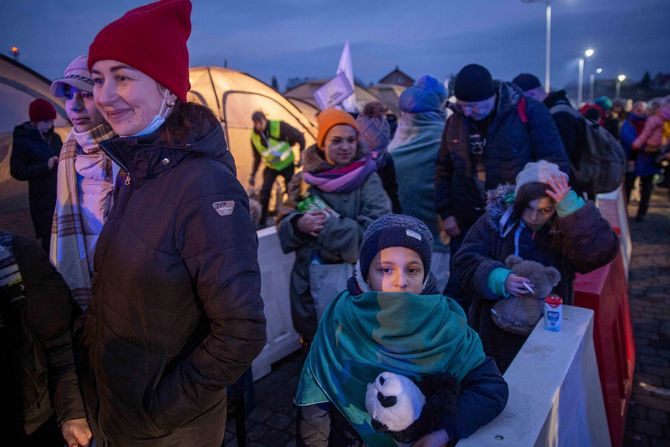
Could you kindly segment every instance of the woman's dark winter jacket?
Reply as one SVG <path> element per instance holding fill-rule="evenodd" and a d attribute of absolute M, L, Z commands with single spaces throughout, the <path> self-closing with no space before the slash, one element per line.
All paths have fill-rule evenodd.
<path fill-rule="evenodd" d="M 288 186 L 288 200 L 281 206 L 277 231 L 282 249 L 285 253 L 296 252 L 296 258 L 291 274 L 290 289 L 292 321 L 297 332 L 306 339 L 311 340 L 316 332 L 317 326 L 317 316 L 311 293 L 309 273 L 309 265 L 316 254 L 323 264 L 356 263 L 363 234 L 368 225 L 381 216 L 390 213 L 390 203 L 377 173 L 372 172 L 363 183 L 351 192 L 341 193 L 323 191 L 313 186 L 306 187 L 301 173 L 296 174 Z M 341 216 L 328 219 L 316 238 L 299 231 L 296 220 L 304 214 L 295 208 L 305 194 L 316 194 Z M 316 146 L 312 146 L 303 153 L 304 171 L 316 173 L 333 168 L 325 160 Z M 359 146 L 356 159 L 364 156 L 364 149 Z"/>
<path fill-rule="evenodd" d="M 469 323 L 479 334 L 486 354 L 494 358 L 504 373 L 527 337 L 512 334 L 497 327 L 491 318 L 490 311 L 496 300 L 503 298 L 495 294 L 488 288 L 488 279 L 494 268 L 505 267 L 504 262 L 508 255 L 515 253 L 515 235 L 519 222 L 515 223 L 514 229 L 501 237 L 500 219 L 511 204 L 505 203 L 503 198 L 513 186 L 502 186 L 496 190 L 487 206 L 487 211 L 470 230 L 455 258 L 453 273 L 462 288 L 472 299 L 468 317 Z M 619 241 L 609 225 L 592 202 L 588 202 L 580 209 L 563 217 L 556 215 L 543 228 L 536 232 L 524 226 L 520 234 L 518 244 L 518 256 L 557 268 L 561 274 L 561 280 L 553 292 L 562 297 L 565 304 L 573 304 L 573 282 L 575 273 L 586 273 L 603 266 L 615 258 L 619 250 Z"/>
<path fill-rule="evenodd" d="M 486 133 L 485 164 L 485 191 L 506 183 L 514 183 L 517 175 L 529 161 L 546 160 L 557 164 L 562 171 L 569 173 L 569 163 L 557 129 L 546 107 L 542 104 L 530 98 L 524 98 L 523 94 L 514 84 L 497 82 L 497 107 Z M 436 188 L 436 209 L 442 219 L 453 215 L 462 229 L 471 227 L 484 212 L 485 198 L 476 185 L 476 167 L 472 159 L 469 143 L 472 124 L 458 106 L 452 106 L 454 113 L 448 118 L 436 164 L 435 182 Z"/>
<path fill-rule="evenodd" d="M 48 161 L 51 157 L 59 155 L 62 144 L 61 138 L 55 133 L 51 132 L 43 139 L 38 129 L 29 122 L 14 127 L 13 138 L 13 146 L 10 164 L 10 172 L 15 179 L 29 182 L 29 202 L 32 221 L 37 237 L 50 237 L 52 222 L 56 199 L 57 177 L 57 168 L 49 169 Z"/>
<path fill-rule="evenodd" d="M 493 359 L 488 356 L 484 362 L 470 371 L 459 384 L 460 392 L 457 402 L 457 415 L 444 423 L 451 440 L 464 438 L 472 434 L 480 427 L 486 424 L 502 412 L 507 402 L 509 392 L 508 387 Z M 320 447 L 335 446 L 362 447 L 364 444 L 355 430 L 343 415 L 331 403 L 321 403 L 297 408 L 297 444 L 302 447 Z M 431 274 L 422 294 L 428 295 L 439 294 L 435 278 Z M 348 281 L 348 289 L 351 294 L 363 293 L 354 277 Z"/>
<path fill-rule="evenodd" d="M 235 176 L 234 160 L 227 148 L 222 128 L 212 114 L 192 105 L 182 105 L 157 132 L 147 136 L 118 138 L 102 142 L 101 147 L 127 174 L 118 176 L 113 206 L 96 247 L 92 302 L 86 319 L 84 337 L 97 396 L 86 396 L 95 438 L 99 446 L 168 446 L 178 445 L 221 446 L 226 417 L 226 387 L 232 384 L 246 371 L 265 344 L 266 333 L 257 256 L 257 237 L 250 215 L 247 195 Z M 199 110 L 194 120 L 206 130 L 193 130 L 183 139 L 173 136 L 184 130 L 171 119 L 179 113 L 192 114 Z"/>
<path fill-rule="evenodd" d="M 23 445 L 24 429 L 35 430 L 53 414 L 52 401 L 59 421 L 86 417 L 79 389 L 74 360 L 71 330 L 73 315 L 78 308 L 72 299 L 66 283 L 50 263 L 46 254 L 38 243 L 19 237 L 0 232 L 0 238 L 9 242 L 17 266 L 22 278 L 24 300 L 11 302 L 8 290 L 0 288 L 0 356 L 2 360 L 1 377 L 3 420 L 0 424 L 0 439 L 6 445 Z M 49 396 L 49 384 L 51 389 L 51 400 Z"/>

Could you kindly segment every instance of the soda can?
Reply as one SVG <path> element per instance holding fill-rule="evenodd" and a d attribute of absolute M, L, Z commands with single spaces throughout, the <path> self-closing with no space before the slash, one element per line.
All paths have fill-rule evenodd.
<path fill-rule="evenodd" d="M 544 312 L 545 316 L 545 329 L 551 331 L 559 332 L 560 331 L 562 319 L 562 311 L 563 313 L 562 305 L 563 301 L 561 297 L 551 294 L 545 298 Z"/>

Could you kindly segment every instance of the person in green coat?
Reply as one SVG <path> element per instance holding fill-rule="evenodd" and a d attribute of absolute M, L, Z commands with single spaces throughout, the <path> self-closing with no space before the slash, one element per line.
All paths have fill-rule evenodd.
<path fill-rule="evenodd" d="M 378 217 L 391 213 L 390 201 L 376 172 L 377 164 L 358 142 L 358 130 L 356 122 L 348 113 L 335 109 L 325 109 L 317 118 L 319 126 L 317 144 L 306 149 L 303 155 L 303 171 L 295 175 L 289 186 L 288 199 L 281 207 L 278 218 L 278 234 L 282 250 L 286 253 L 295 252 L 296 256 L 290 279 L 291 312 L 294 328 L 307 346 L 317 330 L 317 313 L 312 295 L 309 270 L 310 264 L 354 264 L 358 258 L 360 242 L 367 226 Z"/>

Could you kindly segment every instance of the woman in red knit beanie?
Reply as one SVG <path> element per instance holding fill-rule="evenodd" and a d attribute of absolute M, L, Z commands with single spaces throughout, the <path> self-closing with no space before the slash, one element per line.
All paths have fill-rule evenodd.
<path fill-rule="evenodd" d="M 43 248 L 48 254 L 50 245 L 51 228 L 56 199 L 56 174 L 59 154 L 62 146 L 62 141 L 59 135 L 54 132 L 54 121 L 57 117 L 56 110 L 50 102 L 39 97 L 30 103 L 28 111 L 29 121 L 20 124 L 15 127 L 13 133 L 12 153 L 10 159 L 10 173 L 16 180 L 28 182 L 30 214 L 36 236 L 40 239 Z"/>
<path fill-rule="evenodd" d="M 100 142 L 100 146 L 123 170 L 117 177 L 114 204 L 103 229 L 95 251 L 93 291 L 84 333 L 91 379 L 84 395 L 97 445 L 139 446 L 190 445 L 218 447 L 222 445 L 226 416 L 226 389 L 244 373 L 265 344 L 266 334 L 257 255 L 257 239 L 244 189 L 236 179 L 234 161 L 227 148 L 222 126 L 208 108 L 185 102 L 189 83 L 187 40 L 189 36 L 191 4 L 188 0 L 165 0 L 133 9 L 101 30 L 89 48 L 88 64 L 94 81 L 94 101 L 119 138 Z"/>

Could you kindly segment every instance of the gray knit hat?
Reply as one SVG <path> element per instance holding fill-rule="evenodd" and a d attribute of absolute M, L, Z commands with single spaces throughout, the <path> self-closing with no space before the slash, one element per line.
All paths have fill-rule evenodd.
<path fill-rule="evenodd" d="M 535 182 L 548 184 L 549 179 L 553 176 L 563 177 L 567 179 L 568 175 L 560 170 L 557 164 L 548 162 L 544 160 L 541 160 L 537 162 L 530 162 L 525 165 L 522 171 L 519 172 L 516 178 L 515 194 L 516 192 L 518 194 L 519 189 L 526 184 Z"/>
<path fill-rule="evenodd" d="M 426 225 L 420 220 L 411 216 L 395 214 L 390 214 L 381 217 L 374 221 L 366 230 L 364 234 L 359 257 L 360 268 L 363 279 L 367 282 L 370 265 L 374 257 L 382 250 L 389 247 L 403 247 L 413 250 L 421 257 L 426 275 L 430 272 L 433 237 Z"/>

